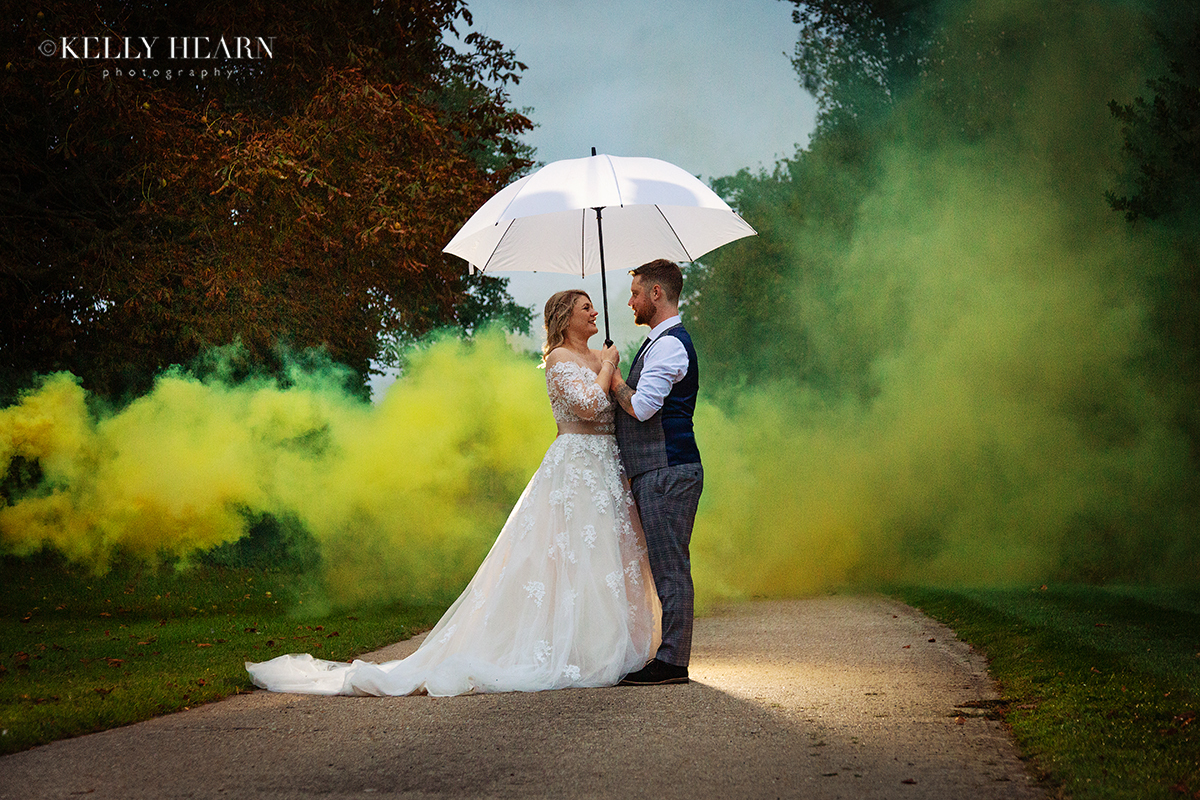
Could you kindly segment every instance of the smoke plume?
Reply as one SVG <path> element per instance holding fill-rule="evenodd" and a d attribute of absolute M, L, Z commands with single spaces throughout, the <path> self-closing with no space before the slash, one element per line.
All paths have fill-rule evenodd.
<path fill-rule="evenodd" d="M 768 227 L 789 227 L 793 253 L 827 270 L 818 276 L 799 268 L 791 285 L 762 284 L 761 291 L 781 294 L 781 318 L 755 319 L 751 341 L 777 342 L 781 331 L 798 330 L 808 351 L 801 363 L 823 374 L 863 376 L 818 389 L 782 364 L 762 364 L 756 375 L 774 374 L 699 414 L 698 430 L 706 465 L 706 493 L 694 541 L 697 582 L 719 596 L 804 593 L 850 584 L 901 582 L 1005 584 L 1051 580 L 1188 580 L 1199 574 L 1196 462 L 1180 421 L 1189 401 L 1179 385 L 1158 370 L 1165 349 L 1151 325 L 1156 279 L 1173 256 L 1154 237 L 1136 231 L 1103 200 L 1116 179 L 1121 133 L 1107 111 L 1110 98 L 1126 102 L 1142 87 L 1146 42 L 1144 21 L 1130 4 L 956 3 L 947 15 L 943 53 L 970 59 L 972 82 L 957 85 L 955 70 L 930 67 L 936 86 L 897 103 L 879 156 L 872 189 L 853 211 L 853 236 L 834 245 L 814 231 L 813 212 L 770 220 Z M 723 306 L 701 293 L 699 303 L 737 318 L 737 304 Z M 738 269 L 735 253 L 712 268 Z M 969 131 L 970 106 L 986 106 Z"/>
<path fill-rule="evenodd" d="M 334 372 L 296 372 L 287 389 L 270 380 L 230 384 L 174 374 L 160 378 L 153 391 L 115 414 L 91 412 L 85 393 L 70 375 L 55 375 L 16 405 L 0 412 L 0 464 L 10 467 L 15 456 L 40 465 L 42 477 L 37 487 L 0 509 L 0 540 L 9 552 L 28 553 L 49 545 L 76 561 L 102 571 L 116 553 L 143 559 L 183 558 L 245 536 L 255 515 L 270 514 L 298 525 L 319 543 L 325 589 L 339 603 L 395 599 L 441 599 L 467 582 L 555 433 L 539 371 L 529 359 L 514 353 L 499 335 L 482 335 L 470 344 L 449 338 L 414 355 L 407 373 L 375 407 L 347 395 Z"/>
<path fill-rule="evenodd" d="M 904 581 L 1003 584 L 1052 580 L 1194 580 L 1200 568 L 1195 499 L 1200 493 L 1194 452 L 1181 420 L 1196 410 L 1181 386 L 1160 369 L 1166 347 L 1151 321 L 1158 278 L 1178 255 L 1107 208 L 1102 193 L 1114 183 L 1122 143 L 1106 103 L 1131 99 L 1143 85 L 1149 35 L 1134 6 L 1121 3 L 983 3 L 952 5 L 945 20 L 941 53 L 976 65 L 969 72 L 931 65 L 933 87 L 897 101 L 873 160 L 870 192 L 854 201 L 850 237 L 831 236 L 821 208 L 783 209 L 754 225 L 784 231 L 784 248 L 820 270 L 794 269 L 791 278 L 750 287 L 750 295 L 769 293 L 779 312 L 765 319 L 718 280 L 706 283 L 697 306 L 750 333 L 739 357 L 772 379 L 750 381 L 737 390 L 707 382 L 695 425 L 707 476 L 692 547 L 695 580 L 702 603 L 725 597 L 811 593 L 835 587 Z M 462 586 L 478 565 L 555 433 L 540 370 L 493 334 L 469 344 L 443 340 L 420 352 L 380 404 L 369 406 L 344 394 L 336 375 L 298 371 L 286 388 L 268 380 L 231 384 L 174 373 L 120 412 L 98 413 L 72 377 L 55 375 L 0 415 L 0 466 L 10 473 L 36 461 L 41 480 L 0 508 L 0 543 L 7 552 L 31 552 L 47 545 L 100 570 L 118 551 L 150 560 L 191 555 L 246 536 L 249 520 L 266 513 L 298 525 L 319 543 L 324 585 L 334 601 L 440 598 Z M 736 271 L 739 246 L 731 244 L 712 269 Z M 836 166 L 805 173 L 839 184 Z M 787 361 L 787 348 L 804 349 L 804 359 Z"/>

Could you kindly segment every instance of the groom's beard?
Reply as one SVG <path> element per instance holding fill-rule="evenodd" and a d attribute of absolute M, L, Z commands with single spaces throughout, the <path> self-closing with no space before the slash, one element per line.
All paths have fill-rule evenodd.
<path fill-rule="evenodd" d="M 646 308 L 639 310 L 635 309 L 635 324 L 642 325 L 648 325 L 657 312 L 657 308 L 654 304 Z"/>

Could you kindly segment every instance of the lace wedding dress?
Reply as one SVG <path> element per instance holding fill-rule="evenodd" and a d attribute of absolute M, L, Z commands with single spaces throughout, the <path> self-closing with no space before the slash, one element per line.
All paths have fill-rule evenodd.
<path fill-rule="evenodd" d="M 559 433 L 469 585 L 409 658 L 384 663 L 332 662 L 295 654 L 246 665 L 255 685 L 273 691 L 318 694 L 403 695 L 418 693 L 443 696 L 482 692 L 526 691 L 615 685 L 625 673 L 641 668 L 658 647 L 660 610 L 633 501 L 621 469 L 613 429 L 614 407 L 588 367 L 567 360 L 548 367 L 546 374 L 549 397 Z"/>

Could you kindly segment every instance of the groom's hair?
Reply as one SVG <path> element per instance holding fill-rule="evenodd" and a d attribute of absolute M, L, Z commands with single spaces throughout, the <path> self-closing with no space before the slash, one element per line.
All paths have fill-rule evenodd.
<path fill-rule="evenodd" d="M 683 279 L 681 270 L 677 264 L 665 259 L 658 259 L 642 265 L 630 271 L 631 275 L 640 277 L 644 286 L 648 288 L 656 284 L 661 287 L 668 302 L 677 305 L 683 286 Z"/>

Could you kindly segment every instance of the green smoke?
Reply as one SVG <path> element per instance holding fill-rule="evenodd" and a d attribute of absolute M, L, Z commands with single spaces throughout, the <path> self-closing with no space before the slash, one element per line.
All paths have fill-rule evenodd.
<path fill-rule="evenodd" d="M 707 480 L 693 541 L 693 564 L 700 601 L 732 596 L 810 593 L 841 585 L 902 581 L 1012 583 L 1052 580 L 1188 580 L 1200 574 L 1195 381 L 1159 323 L 1173 271 L 1194 260 L 1170 237 L 1127 224 L 1103 199 L 1122 171 L 1121 135 L 1107 102 L 1129 102 L 1156 68 L 1150 26 L 1134 4 L 1024 1 L 948 5 L 931 31 L 923 75 L 879 109 L 866 108 L 821 132 L 810 148 L 769 175 L 742 175 L 724 182 L 761 236 L 728 246 L 688 271 L 687 320 L 700 351 L 704 387 L 696 424 Z M 378 407 L 346 396 L 336 375 L 298 374 L 293 386 L 165 376 L 151 393 L 118 413 L 97 414 L 73 378 L 58 375 L 0 414 L 0 463 L 11 479 L 22 463 L 37 464 L 41 478 L 0 506 L 0 547 L 26 553 L 47 545 L 100 568 L 116 553 L 181 557 L 243 538 L 256 515 L 268 514 L 308 532 L 320 547 L 323 582 L 337 601 L 441 596 L 466 581 L 483 556 L 555 433 L 540 371 L 493 336 L 470 343 L 443 341 L 421 352 Z"/>
<path fill-rule="evenodd" d="M 697 340 L 718 378 L 720 403 L 703 411 L 698 428 L 709 477 L 694 542 L 699 583 L 727 595 L 809 592 L 850 583 L 900 581 L 1011 583 L 1050 580 L 1194 580 L 1200 572 L 1195 451 L 1184 423 L 1190 395 L 1180 377 L 1160 371 L 1166 346 L 1153 325 L 1156 280 L 1172 257 L 1161 240 L 1135 232 L 1103 199 L 1120 167 L 1121 139 L 1107 102 L 1130 99 L 1143 84 L 1151 39 L 1143 16 L 1130 4 L 990 2 L 948 6 L 934 35 L 926 74 L 878 120 L 833 127 L 773 175 L 741 175 L 726 182 L 763 235 L 710 258 L 688 308 Z"/>

